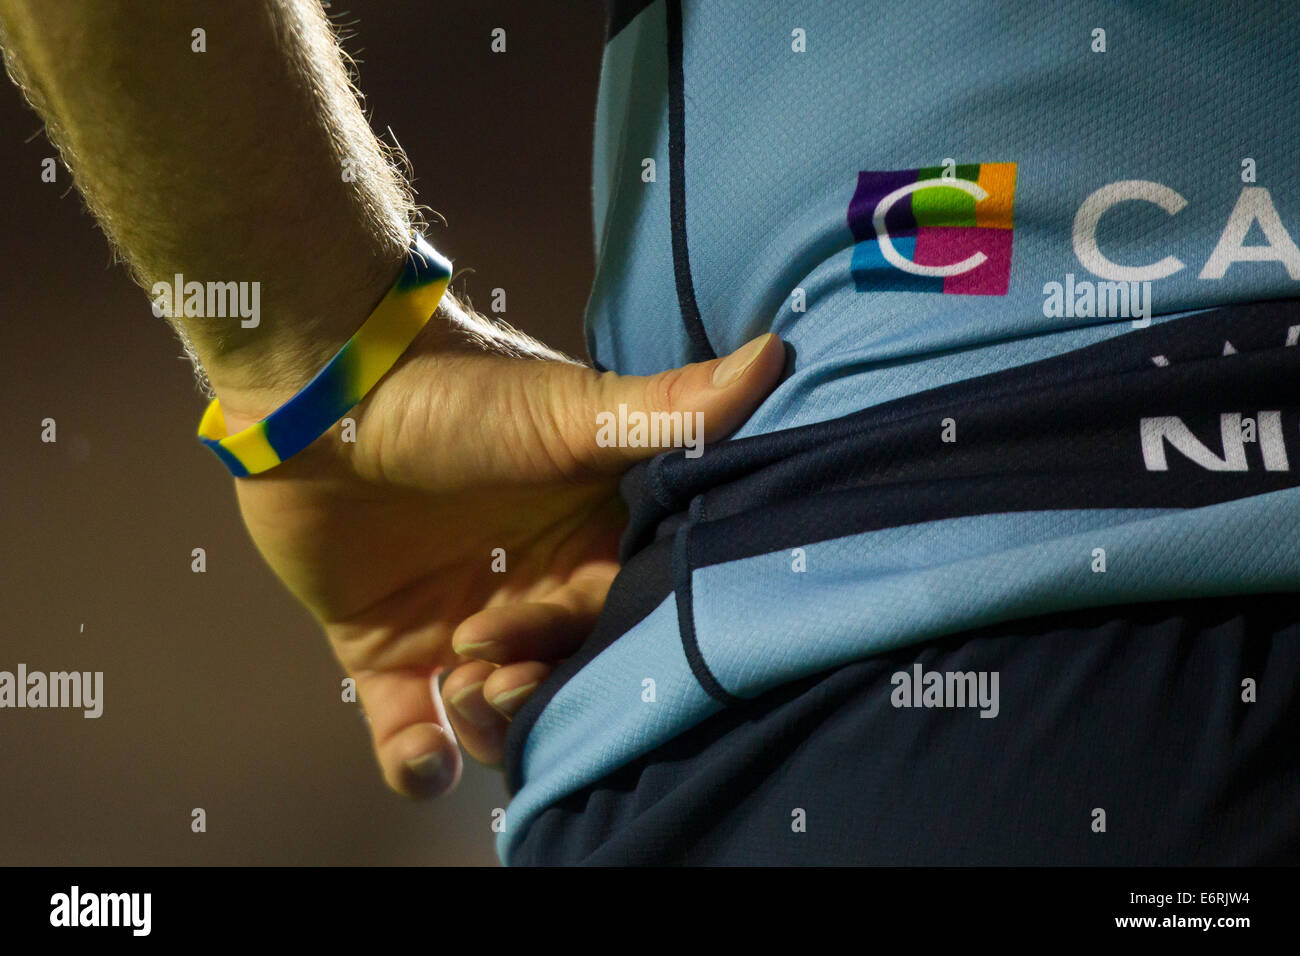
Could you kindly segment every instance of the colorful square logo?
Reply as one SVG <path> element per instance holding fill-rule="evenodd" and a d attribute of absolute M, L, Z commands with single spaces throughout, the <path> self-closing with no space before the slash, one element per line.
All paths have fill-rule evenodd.
<path fill-rule="evenodd" d="M 862 171 L 846 217 L 855 241 L 851 265 L 855 286 L 859 292 L 891 291 L 975 295 L 1007 295 L 1009 283 L 1013 232 L 1013 210 L 1016 170 L 1015 162 L 940 166 L 898 171 Z"/>

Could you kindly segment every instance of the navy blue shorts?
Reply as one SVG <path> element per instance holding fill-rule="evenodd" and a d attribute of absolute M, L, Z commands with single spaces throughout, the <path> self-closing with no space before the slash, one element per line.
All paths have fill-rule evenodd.
<path fill-rule="evenodd" d="M 541 813 L 514 852 L 513 864 L 673 865 L 929 864 L 934 865 L 1246 865 L 1300 862 L 1300 595 L 1258 595 L 1074 611 L 998 625 L 863 660 L 740 703 Z M 1003 696 L 995 718 L 982 717 L 973 689 L 964 706 L 927 706 L 910 683 L 929 674 L 999 674 L 1000 685 L 1033 689 Z M 955 704 L 946 688 L 931 700 Z"/>

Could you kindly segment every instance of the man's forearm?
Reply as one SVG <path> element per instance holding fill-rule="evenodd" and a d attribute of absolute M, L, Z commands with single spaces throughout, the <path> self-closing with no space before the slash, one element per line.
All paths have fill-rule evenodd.
<path fill-rule="evenodd" d="M 259 282 L 260 317 L 255 328 L 235 316 L 177 316 L 226 406 L 244 417 L 263 415 L 304 383 L 359 326 L 399 272 L 410 229 L 411 205 L 406 185 L 366 122 L 319 4 L 312 0 L 242 0 L 226 3 L 144 5 L 118 0 L 0 0 L 0 22 L 8 65 L 41 115 L 96 216 L 146 289 L 181 274 L 186 282 Z M 205 52 L 197 52 L 195 30 L 202 30 Z"/>

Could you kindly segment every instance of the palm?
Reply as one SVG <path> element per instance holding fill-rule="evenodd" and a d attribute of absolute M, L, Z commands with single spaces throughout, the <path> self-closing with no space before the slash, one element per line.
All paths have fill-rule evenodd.
<path fill-rule="evenodd" d="M 239 499 L 250 533 L 272 568 L 323 624 L 343 665 L 351 672 L 452 666 L 460 660 L 451 650 L 451 635 L 462 622 L 484 609 L 519 602 L 538 602 L 567 587 L 611 577 L 617 569 L 616 550 L 625 515 L 610 484 L 539 487 L 486 494 L 468 491 L 435 495 L 357 483 L 241 483 Z"/>

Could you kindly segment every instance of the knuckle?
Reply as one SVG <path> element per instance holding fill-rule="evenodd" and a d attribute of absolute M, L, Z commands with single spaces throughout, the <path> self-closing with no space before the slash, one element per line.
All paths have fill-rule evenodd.
<path fill-rule="evenodd" d="M 674 410 L 679 408 L 686 396 L 689 384 L 686 376 L 687 368 L 678 368 L 651 377 L 647 382 L 645 399 L 647 406 L 652 409 Z"/>

